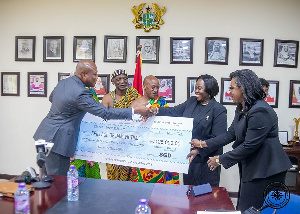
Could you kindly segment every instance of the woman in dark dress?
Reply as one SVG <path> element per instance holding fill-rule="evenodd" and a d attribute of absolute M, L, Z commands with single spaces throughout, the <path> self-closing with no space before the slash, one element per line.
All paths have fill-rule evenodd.
<path fill-rule="evenodd" d="M 196 96 L 191 97 L 185 102 L 174 107 L 164 108 L 160 108 L 159 111 L 158 116 L 164 116 L 183 117 L 194 118 L 192 134 L 192 142 L 200 142 L 200 140 L 206 140 L 217 136 L 227 131 L 227 113 L 226 108 L 215 100 L 214 97 L 219 93 L 219 87 L 215 77 L 208 75 L 201 75 L 196 79 L 195 92 Z M 194 159 L 190 159 L 188 174 L 183 174 L 184 184 L 191 185 L 199 185 L 209 183 L 213 186 L 219 186 L 221 168 L 214 171 L 209 170 L 207 163 L 208 157 L 223 154 L 222 146 L 208 153 L 200 155 L 196 155 Z"/>
<path fill-rule="evenodd" d="M 234 120 L 226 133 L 200 143 L 192 143 L 193 146 L 198 148 L 200 154 L 215 150 L 229 143 L 234 141 L 233 146 L 233 150 L 220 155 L 210 157 L 207 163 L 212 171 L 218 169 L 220 164 L 226 169 L 238 163 L 240 174 L 240 180 L 239 195 L 237 209 L 243 211 L 253 206 L 258 209 L 263 205 L 264 199 L 264 190 L 271 182 L 279 182 L 284 183 L 287 170 L 292 166 L 279 141 L 278 134 L 278 119 L 276 113 L 264 99 L 265 95 L 259 79 L 253 71 L 246 69 L 234 71 L 230 75 L 231 82 L 230 91 L 233 102 L 237 104 Z"/>

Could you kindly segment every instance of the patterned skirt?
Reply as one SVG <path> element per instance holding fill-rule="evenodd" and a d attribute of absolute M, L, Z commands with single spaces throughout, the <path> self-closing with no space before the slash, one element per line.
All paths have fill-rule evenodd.
<path fill-rule="evenodd" d="M 85 160 L 75 159 L 75 160 L 70 162 L 70 165 L 75 165 L 77 170 L 78 170 L 78 176 L 80 177 L 93 178 L 97 179 L 101 179 L 99 164 L 96 161 L 92 168 L 89 164 L 87 164 Z"/>
<path fill-rule="evenodd" d="M 128 166 L 124 166 L 113 164 L 106 164 L 107 175 L 107 179 L 110 180 L 130 181 L 131 181 L 131 174 L 132 168 Z"/>
<path fill-rule="evenodd" d="M 179 184 L 179 173 L 164 171 L 148 169 L 140 168 L 133 167 L 132 170 L 131 176 L 131 180 L 134 182 L 154 183 L 176 184 Z"/>

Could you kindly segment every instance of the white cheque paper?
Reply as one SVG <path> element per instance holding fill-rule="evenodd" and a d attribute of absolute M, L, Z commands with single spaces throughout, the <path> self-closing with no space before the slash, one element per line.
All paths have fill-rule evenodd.
<path fill-rule="evenodd" d="M 171 117 L 161 116 L 151 117 L 145 123 L 139 120 L 111 120 L 105 121 L 101 118 L 87 113 L 81 123 L 79 136 L 75 154 L 75 158 L 80 159 L 120 165 L 144 168 L 183 173 L 187 173 L 189 164 L 186 157 L 190 150 L 190 143 L 192 136 L 193 118 Z"/>

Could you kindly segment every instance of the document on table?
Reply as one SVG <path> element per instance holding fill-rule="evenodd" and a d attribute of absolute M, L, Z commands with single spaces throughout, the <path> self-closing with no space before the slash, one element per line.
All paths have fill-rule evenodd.
<path fill-rule="evenodd" d="M 241 211 L 197 211 L 196 214 L 223 214 L 221 213 L 228 214 L 241 214 Z"/>
<path fill-rule="evenodd" d="M 190 150 L 190 142 L 192 138 L 193 118 L 172 117 L 160 116 L 155 116 L 150 118 L 145 122 L 141 121 L 136 115 L 134 120 L 111 120 L 105 121 L 101 118 L 87 113 L 81 123 L 79 136 L 75 154 L 75 158 L 80 159 L 120 165 L 143 168 L 167 171 L 183 173 L 187 173 L 189 164 L 188 160 L 186 157 Z"/>

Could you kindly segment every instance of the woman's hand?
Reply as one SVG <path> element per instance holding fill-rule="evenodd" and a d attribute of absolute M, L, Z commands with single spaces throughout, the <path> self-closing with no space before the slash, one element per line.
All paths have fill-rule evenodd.
<path fill-rule="evenodd" d="M 196 139 L 192 139 L 191 143 L 190 141 L 191 147 L 192 148 L 196 148 L 194 147 L 198 148 L 202 148 L 207 147 L 207 145 L 205 141 L 203 141 Z"/>
<path fill-rule="evenodd" d="M 192 150 L 191 150 L 189 154 L 188 154 L 186 158 L 188 159 L 189 157 L 189 163 L 191 163 L 194 158 L 195 158 L 198 153 L 199 155 L 199 151 L 196 149 Z"/>
<path fill-rule="evenodd" d="M 215 156 L 213 157 L 209 157 L 209 160 L 207 161 L 208 167 L 209 167 L 211 171 L 213 171 L 221 164 L 218 162 L 216 162 L 216 159 L 219 159 L 219 156 Z"/>

